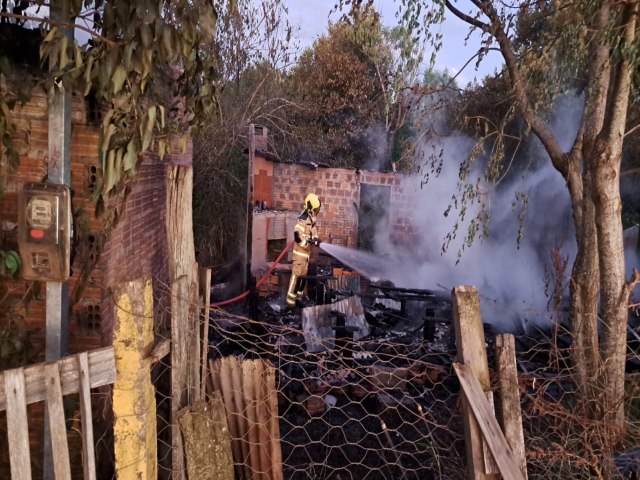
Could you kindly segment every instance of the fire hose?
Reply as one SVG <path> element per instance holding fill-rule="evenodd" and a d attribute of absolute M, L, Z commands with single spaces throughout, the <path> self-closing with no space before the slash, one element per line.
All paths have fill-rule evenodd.
<path fill-rule="evenodd" d="M 258 289 L 270 276 L 273 271 L 290 248 L 294 245 L 293 239 L 282 251 L 266 274 L 257 282 L 255 288 Z M 251 292 L 248 290 L 233 298 L 211 304 L 210 308 L 218 307 L 232 303 L 233 303 L 246 297 Z"/>

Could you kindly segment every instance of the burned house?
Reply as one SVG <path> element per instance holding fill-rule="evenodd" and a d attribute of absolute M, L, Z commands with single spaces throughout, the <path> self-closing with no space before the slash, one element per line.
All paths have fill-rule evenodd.
<path fill-rule="evenodd" d="M 329 168 L 315 164 L 282 162 L 266 151 L 268 130 L 258 127 L 256 135 L 256 150 L 253 165 L 253 196 L 251 204 L 255 205 L 252 218 L 251 259 L 251 272 L 255 275 L 261 275 L 293 238 L 293 228 L 303 205 L 303 199 L 310 191 L 315 193 L 322 199 L 322 209 L 317 221 L 319 236 L 326 243 L 368 251 L 373 250 L 376 235 L 386 235 L 389 241 L 400 248 L 404 245 L 411 245 L 415 231 L 412 221 L 414 186 L 409 184 L 409 177 L 398 173 L 370 171 L 342 168 Z"/>

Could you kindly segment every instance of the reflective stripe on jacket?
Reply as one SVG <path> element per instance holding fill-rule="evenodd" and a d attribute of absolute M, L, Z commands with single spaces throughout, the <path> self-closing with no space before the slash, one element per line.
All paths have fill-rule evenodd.
<path fill-rule="evenodd" d="M 296 256 L 298 261 L 303 260 L 308 260 L 312 245 L 309 240 L 317 235 L 315 224 L 315 220 L 311 214 L 305 210 L 300 215 L 293 232 L 297 232 L 301 241 L 294 243 L 293 252 L 293 260 L 296 261 Z"/>

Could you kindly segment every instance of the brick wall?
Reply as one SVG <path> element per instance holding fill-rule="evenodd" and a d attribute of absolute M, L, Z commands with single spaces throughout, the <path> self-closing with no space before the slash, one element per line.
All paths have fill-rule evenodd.
<path fill-rule="evenodd" d="M 318 194 L 322 202 L 322 209 L 318 219 L 319 236 L 325 241 L 353 248 L 358 246 L 358 210 L 360 203 L 360 185 L 366 184 L 390 187 L 389 220 L 390 239 L 396 244 L 410 243 L 415 231 L 411 218 L 411 212 L 415 207 L 412 187 L 413 183 L 408 177 L 396 173 L 363 171 L 355 171 L 351 169 L 329 168 L 312 169 L 302 165 L 274 163 L 272 181 L 273 208 L 297 211 L 302 211 L 305 196 L 311 192 Z"/>
<path fill-rule="evenodd" d="M 92 198 L 99 179 L 98 145 L 99 129 L 87 122 L 88 113 L 83 96 L 73 96 L 72 106 L 71 186 L 74 192 L 73 205 L 76 221 L 77 245 L 70 285 L 73 306 L 69 324 L 69 353 L 84 351 L 109 343 L 113 314 L 110 291 L 116 284 L 148 273 L 154 280 L 158 318 L 164 318 L 166 303 L 161 298 L 168 282 L 165 219 L 165 164 L 149 156 L 142 164 L 117 224 L 109 237 L 104 230 L 104 222 L 96 217 Z M 47 99 L 45 91 L 36 91 L 27 105 L 14 111 L 20 127 L 28 127 L 30 134 L 28 145 L 22 145 L 20 164 L 17 172 L 1 171 L 6 183 L 6 192 L 0 196 L 0 216 L 4 246 L 8 249 L 17 249 L 17 235 L 13 225 L 17 223 L 18 193 L 25 183 L 43 181 L 46 177 L 48 152 Z M 34 353 L 33 362 L 42 361 L 44 356 L 45 306 L 45 289 L 41 288 L 38 298 L 30 302 L 28 310 L 20 308 L 14 312 L 25 319 Z M 10 296 L 0 308 L 6 311 L 10 302 L 23 297 L 27 283 L 20 279 L 14 281 L 0 280 L 0 293 L 10 291 Z M 83 266 L 99 257 L 81 292 L 75 288 Z"/>
<path fill-rule="evenodd" d="M 153 279 L 154 293 L 154 308 L 158 324 L 163 324 L 166 319 L 168 304 L 163 294 L 168 293 L 168 261 L 165 216 L 166 199 L 165 180 L 165 164 L 148 155 L 142 164 L 117 224 L 105 246 L 101 261 L 104 271 L 104 283 L 107 288 L 101 307 L 103 343 L 111 344 L 114 316 L 114 304 L 110 294 L 111 288 L 120 283 L 148 275 Z"/>

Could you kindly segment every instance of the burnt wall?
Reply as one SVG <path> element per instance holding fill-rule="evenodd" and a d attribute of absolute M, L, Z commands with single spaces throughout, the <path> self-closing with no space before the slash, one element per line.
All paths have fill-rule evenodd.
<path fill-rule="evenodd" d="M 319 235 L 325 241 L 353 248 L 358 246 L 358 223 L 360 204 L 361 185 L 365 184 L 389 187 L 388 229 L 391 242 L 397 245 L 410 244 L 415 231 L 410 215 L 415 206 L 411 180 L 406 176 L 389 172 L 355 171 L 351 169 L 325 168 L 312 169 L 303 165 L 279 163 L 274 163 L 272 179 L 272 194 L 273 208 L 297 211 L 302 211 L 305 196 L 311 192 L 318 194 L 322 202 L 322 210 L 318 220 Z"/>

